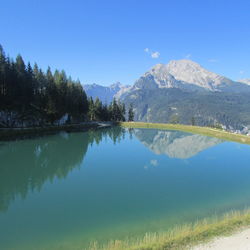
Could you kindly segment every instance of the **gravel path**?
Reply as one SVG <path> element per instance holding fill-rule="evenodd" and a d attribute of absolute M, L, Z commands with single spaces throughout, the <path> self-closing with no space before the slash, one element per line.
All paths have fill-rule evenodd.
<path fill-rule="evenodd" d="M 246 229 L 244 230 L 233 234 L 233 235 L 225 237 L 220 237 L 215 239 L 208 243 L 199 245 L 191 249 L 194 250 L 250 250 L 250 229 Z"/>

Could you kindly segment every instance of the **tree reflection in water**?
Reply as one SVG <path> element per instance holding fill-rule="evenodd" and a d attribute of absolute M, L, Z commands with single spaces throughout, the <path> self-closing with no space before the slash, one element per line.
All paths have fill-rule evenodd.
<path fill-rule="evenodd" d="M 48 180 L 52 182 L 56 178 L 61 179 L 65 178 L 74 169 L 81 166 L 88 149 L 88 147 L 94 143 L 99 144 L 103 139 L 108 138 L 112 139 L 114 143 L 120 142 L 125 137 L 125 130 L 119 126 L 112 129 L 107 128 L 78 133 L 70 133 L 62 132 L 56 135 L 43 137 L 36 139 L 24 140 L 4 143 L 0 147 L 0 157 L 1 161 L 0 168 L 0 211 L 7 211 L 11 201 L 14 201 L 18 195 L 24 199 L 30 191 L 40 191 L 43 185 Z"/>

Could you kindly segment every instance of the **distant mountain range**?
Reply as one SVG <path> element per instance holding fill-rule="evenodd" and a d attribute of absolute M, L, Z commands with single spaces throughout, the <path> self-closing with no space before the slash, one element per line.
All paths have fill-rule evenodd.
<path fill-rule="evenodd" d="M 157 64 L 137 80 L 133 86 L 124 85 L 119 82 L 106 86 L 95 84 L 84 85 L 84 88 L 88 96 L 92 96 L 95 100 L 96 97 L 100 98 L 103 102 L 110 102 L 114 98 L 119 98 L 132 92 L 139 89 L 175 88 L 178 88 L 184 90 L 203 90 L 223 92 L 235 92 L 237 93 L 245 91 L 250 92 L 250 79 L 242 79 L 236 82 L 225 77 L 212 72 L 210 72 L 197 63 L 186 59 L 181 60 L 173 60 L 166 64 Z"/>
<path fill-rule="evenodd" d="M 104 86 L 96 84 L 85 85 L 83 86 L 86 93 L 86 94 L 94 99 L 98 98 L 97 97 L 104 103 L 108 104 L 115 98 L 119 99 L 123 92 L 126 92 L 129 87 L 129 86 L 122 85 L 120 82 L 118 82 L 108 86 Z"/>
<path fill-rule="evenodd" d="M 243 79 L 239 80 L 239 82 L 240 82 L 250 85 L 250 79 Z"/>
<path fill-rule="evenodd" d="M 144 74 L 131 86 L 125 86 L 119 83 L 106 87 L 98 85 L 84 85 L 87 95 L 94 97 L 98 96 L 103 102 L 110 102 L 114 97 L 120 99 L 128 105 L 132 103 L 134 107 L 135 115 L 136 120 L 151 122 L 179 122 L 185 124 L 196 123 L 194 124 L 206 126 L 220 124 L 225 127 L 234 130 L 250 130 L 250 79 L 246 79 L 235 81 L 207 70 L 197 63 L 187 59 L 170 61 L 168 64 L 157 64 Z"/>

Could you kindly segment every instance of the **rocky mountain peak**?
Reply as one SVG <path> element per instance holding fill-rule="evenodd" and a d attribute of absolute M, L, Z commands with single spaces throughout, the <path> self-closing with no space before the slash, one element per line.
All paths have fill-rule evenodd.
<path fill-rule="evenodd" d="M 250 79 L 240 79 L 242 80 L 239 80 L 237 81 L 245 84 L 250 85 Z"/>
<path fill-rule="evenodd" d="M 193 61 L 186 59 L 179 60 L 173 60 L 166 64 L 157 64 L 142 76 L 145 77 L 152 75 L 156 83 L 160 88 L 165 87 L 165 88 L 176 87 L 186 85 L 187 88 L 191 83 L 191 85 L 208 90 L 213 91 L 218 91 L 222 87 L 232 85 L 233 81 L 229 80 L 229 79 L 209 71 L 204 68 L 199 64 Z M 173 79 L 176 80 L 176 84 L 174 84 Z"/>

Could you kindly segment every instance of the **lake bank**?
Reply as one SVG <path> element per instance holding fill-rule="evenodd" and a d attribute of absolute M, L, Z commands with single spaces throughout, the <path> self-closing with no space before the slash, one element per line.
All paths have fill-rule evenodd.
<path fill-rule="evenodd" d="M 245 144 L 250 144 L 250 136 L 249 136 L 238 134 L 231 133 L 226 131 L 214 128 L 206 127 L 193 126 L 189 125 L 173 124 L 155 123 L 135 122 L 121 122 L 120 125 L 124 127 L 131 128 L 150 128 L 166 130 L 175 130 L 193 133 L 195 134 L 199 134 L 207 136 L 214 137 L 228 141 L 229 141 L 237 142 Z"/>
<path fill-rule="evenodd" d="M 18 139 L 27 138 L 30 136 L 34 136 L 45 135 L 53 134 L 57 132 L 63 131 L 70 132 L 78 132 L 85 131 L 89 129 L 95 129 L 99 128 L 112 126 L 116 124 L 112 123 L 106 122 L 85 122 L 87 123 L 77 124 L 64 125 L 54 126 L 39 127 L 19 128 L 0 128 L 0 141 L 5 141 Z"/>
<path fill-rule="evenodd" d="M 233 244 L 238 244 L 241 239 L 246 238 L 245 236 L 250 231 L 246 227 L 250 225 L 250 210 L 246 210 L 242 211 L 236 211 L 224 214 L 223 216 L 210 218 L 198 221 L 196 223 L 180 226 L 168 231 L 159 233 L 148 233 L 144 235 L 144 237 L 133 239 L 128 239 L 123 241 L 117 240 L 113 240 L 105 245 L 98 244 L 98 242 L 94 242 L 90 245 L 89 250 L 105 249 L 106 250 L 122 250 L 126 249 L 135 250 L 144 249 L 142 250 L 161 249 L 169 249 L 173 250 L 180 249 L 190 249 L 194 250 L 205 249 L 213 249 L 213 247 L 221 247 L 219 249 L 223 249 L 222 246 L 226 244 L 225 240 L 230 239 Z M 217 241 L 208 242 L 216 238 Z M 224 236 L 230 236 L 225 238 Z"/>
<path fill-rule="evenodd" d="M 71 132 L 76 132 L 83 131 L 89 129 L 94 129 L 104 127 L 119 125 L 123 127 L 132 128 L 148 128 L 166 130 L 172 130 L 188 132 L 217 138 L 229 141 L 237 142 L 245 144 L 250 144 L 250 136 L 236 134 L 215 128 L 194 126 L 177 124 L 152 123 L 138 122 L 118 122 L 120 123 L 112 122 L 86 122 L 79 124 L 62 125 L 56 126 L 37 127 L 21 128 L 0 128 L 0 140 L 13 140 L 21 138 L 26 138 L 30 136 L 47 135 L 62 131 Z"/>

